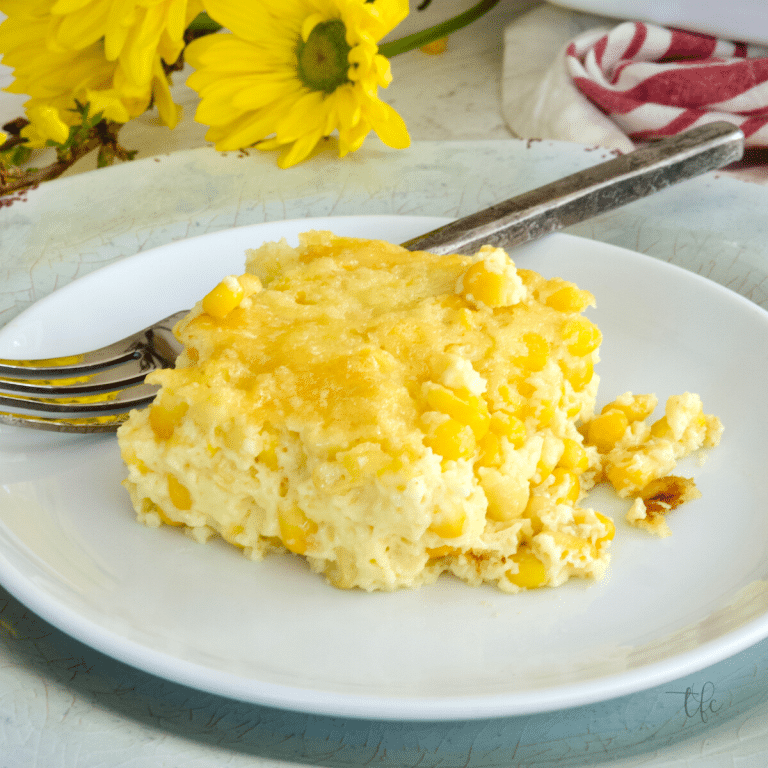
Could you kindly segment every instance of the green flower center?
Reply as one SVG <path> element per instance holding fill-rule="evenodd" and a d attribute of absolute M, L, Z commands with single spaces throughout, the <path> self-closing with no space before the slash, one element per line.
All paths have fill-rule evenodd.
<path fill-rule="evenodd" d="M 297 46 L 297 74 L 303 84 L 313 90 L 331 93 L 339 86 L 349 81 L 347 75 L 349 67 L 348 55 L 352 48 L 346 43 L 346 29 L 342 20 L 334 19 L 319 23 L 313 28 L 306 42 L 300 39 Z"/>

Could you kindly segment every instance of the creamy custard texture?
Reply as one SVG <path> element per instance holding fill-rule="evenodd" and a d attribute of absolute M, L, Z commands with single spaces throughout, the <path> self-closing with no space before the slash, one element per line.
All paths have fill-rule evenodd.
<path fill-rule="evenodd" d="M 149 526 L 177 525 L 201 542 L 217 534 L 255 560 L 272 550 L 293 551 L 337 587 L 388 590 L 431 582 L 446 570 L 473 585 L 489 582 L 508 592 L 565 582 L 571 577 L 601 577 L 608 564 L 614 521 L 580 502 L 594 483 L 607 478 L 622 496 L 637 498 L 628 520 L 664 535 L 664 513 L 685 499 L 664 479 L 653 499 L 642 491 L 671 472 L 680 457 L 718 441 L 722 427 L 716 417 L 704 416 L 698 396 L 686 394 L 668 402 L 665 416 L 648 425 L 656 398 L 625 393 L 595 416 L 600 331 L 584 314 L 594 296 L 569 282 L 517 268 L 503 251 L 486 246 L 473 257 L 414 253 L 380 241 L 340 238 L 324 231 L 303 234 L 298 249 L 279 241 L 249 252 L 245 275 L 226 277 L 175 329 L 186 348 L 175 369 L 153 372 L 147 380 L 162 386 L 153 406 L 133 413 L 117 435 L 129 473 L 125 483 L 140 520 Z"/>

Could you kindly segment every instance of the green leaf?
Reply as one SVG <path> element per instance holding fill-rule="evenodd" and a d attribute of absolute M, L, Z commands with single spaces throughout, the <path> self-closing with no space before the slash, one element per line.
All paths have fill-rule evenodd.
<path fill-rule="evenodd" d="M 32 154 L 32 149 L 25 145 L 23 144 L 17 146 L 11 151 L 9 161 L 11 164 L 19 166 L 24 164 L 28 161 Z"/>
<path fill-rule="evenodd" d="M 201 12 L 196 18 L 192 20 L 187 29 L 193 32 L 215 32 L 222 29 L 222 26 L 216 22 L 205 12 Z"/>

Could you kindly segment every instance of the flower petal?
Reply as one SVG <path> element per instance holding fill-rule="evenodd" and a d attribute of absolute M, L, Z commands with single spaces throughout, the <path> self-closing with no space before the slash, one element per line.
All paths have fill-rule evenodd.
<path fill-rule="evenodd" d="M 410 137 L 405 123 L 401 116 L 388 104 L 384 102 L 379 102 L 377 106 L 379 107 L 377 119 L 372 122 L 372 127 L 383 143 L 395 149 L 402 149 L 407 148 L 410 144 Z"/>
<path fill-rule="evenodd" d="M 300 0 L 280 0 L 279 4 L 274 2 L 261 2 L 237 0 L 206 0 L 206 10 L 212 18 L 239 38 L 253 42 L 263 39 L 266 31 L 273 27 L 273 20 L 281 21 L 280 27 L 295 26 L 295 37 L 299 36 L 301 19 L 309 13 L 307 3 Z"/>
<path fill-rule="evenodd" d="M 235 109 L 250 110 L 261 108 L 285 96 L 292 96 L 297 99 L 302 92 L 302 88 L 295 78 L 269 79 L 259 76 L 251 86 L 245 85 L 241 86 L 233 95 L 231 104 Z"/>
<path fill-rule="evenodd" d="M 93 0 L 57 0 L 50 9 L 50 13 L 54 15 L 59 15 L 70 14 L 80 10 L 86 6 L 93 2 Z"/>
<path fill-rule="evenodd" d="M 134 0 L 115 0 L 112 4 L 104 35 L 105 56 L 109 60 L 116 60 L 120 54 L 122 50 L 131 27 L 136 19 L 136 10 Z"/>
<path fill-rule="evenodd" d="M 53 20 L 55 32 L 53 33 L 58 44 L 65 48 L 78 50 L 87 47 L 103 37 L 107 16 L 107 7 L 101 2 L 98 9 L 89 9 L 88 13 L 69 14 Z"/>
<path fill-rule="evenodd" d="M 69 137 L 69 128 L 66 123 L 62 120 L 57 110 L 51 107 L 40 106 L 31 109 L 28 116 L 31 122 L 34 123 L 38 131 L 49 139 L 61 144 L 67 141 Z"/>
<path fill-rule="evenodd" d="M 309 91 L 300 96 L 291 106 L 285 115 L 281 117 L 276 126 L 276 132 L 281 141 L 286 142 L 294 141 L 325 122 L 324 97 L 323 92 Z"/>
<path fill-rule="evenodd" d="M 319 142 L 323 135 L 321 131 L 317 130 L 303 136 L 295 141 L 292 146 L 284 151 L 278 160 L 278 166 L 284 169 L 293 166 L 306 159 Z"/>
<path fill-rule="evenodd" d="M 350 86 L 346 86 L 337 89 L 334 94 L 339 120 L 341 130 L 348 130 L 355 126 L 360 121 L 362 110 L 359 100 L 355 98 L 354 89 Z"/>

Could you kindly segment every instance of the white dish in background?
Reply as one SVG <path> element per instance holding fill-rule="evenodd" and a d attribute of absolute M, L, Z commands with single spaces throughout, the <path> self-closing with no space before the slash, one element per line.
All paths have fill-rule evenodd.
<path fill-rule="evenodd" d="M 642 21 L 708 34 L 727 40 L 768 45 L 768 9 L 764 0 L 734 0 L 730 2 L 697 0 L 603 0 L 549 0 L 553 4 L 619 20 Z"/>
<path fill-rule="evenodd" d="M 120 482 L 124 475 L 114 437 L 68 436 L 0 427 L 0 582 L 30 608 L 77 639 L 144 670 L 213 693 L 282 708 L 344 716 L 409 719 L 462 719 L 520 714 L 572 707 L 645 689 L 705 668 L 768 636 L 768 486 L 764 482 L 766 459 L 768 314 L 744 298 L 712 282 L 655 259 L 590 240 L 556 235 L 513 252 L 517 264 L 571 279 L 595 293 L 599 307 L 591 314 L 603 331 L 600 405 L 626 390 L 656 392 L 661 399 L 686 390 L 700 392 L 707 411 L 722 417 L 726 429 L 723 441 L 702 466 L 690 460 L 680 472 L 695 476 L 704 497 L 672 513 L 672 538 L 657 540 L 618 521 L 611 570 L 604 580 L 507 596 L 491 588 L 474 589 L 448 578 L 422 590 L 373 595 L 335 590 L 291 556 L 275 556 L 254 564 L 220 541 L 199 546 L 174 529 L 149 530 L 137 524 Z M 377 216 L 274 222 L 225 231 L 141 253 L 76 281 L 33 306 L 0 331 L 0 357 L 66 354 L 109 342 L 193 302 L 225 274 L 242 271 L 245 248 L 312 228 L 402 241 L 445 221 L 415 217 Z M 625 505 L 601 491 L 592 504 L 621 518 Z"/>

